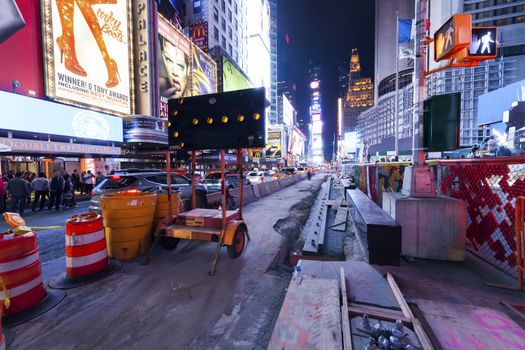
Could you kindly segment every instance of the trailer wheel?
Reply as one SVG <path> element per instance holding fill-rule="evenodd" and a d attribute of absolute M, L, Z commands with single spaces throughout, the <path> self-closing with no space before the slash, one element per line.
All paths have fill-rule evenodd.
<path fill-rule="evenodd" d="M 165 236 L 162 236 L 158 238 L 159 240 L 159 244 L 164 248 L 168 250 L 172 250 L 175 249 L 180 241 L 180 238 L 169 237 Z"/>
<path fill-rule="evenodd" d="M 233 241 L 231 246 L 227 246 L 228 255 L 233 259 L 237 258 L 241 255 L 243 251 L 245 246 L 247 230 L 245 226 L 244 225 L 240 225 L 236 230 L 234 234 Z"/>

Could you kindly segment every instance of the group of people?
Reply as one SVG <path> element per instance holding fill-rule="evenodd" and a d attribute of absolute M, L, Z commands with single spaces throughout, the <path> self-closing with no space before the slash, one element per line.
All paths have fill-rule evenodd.
<path fill-rule="evenodd" d="M 80 194 L 90 194 L 96 184 L 102 181 L 104 177 L 100 171 L 96 176 L 89 170 L 80 174 L 75 169 L 71 175 L 67 172 L 55 171 L 54 176 L 48 180 L 43 172 L 36 174 L 28 172 L 23 173 L 11 171 L 5 176 L 0 176 L 0 213 L 7 211 L 7 199 L 11 198 L 11 211 L 23 214 L 28 204 L 30 203 L 32 211 L 43 210 L 48 198 L 47 207 L 50 211 L 54 206 L 57 211 L 61 206 L 65 208 L 76 206 L 75 196 L 75 192 L 80 192 Z M 31 196 L 34 191 L 34 195 L 32 203 L 31 202 Z"/>

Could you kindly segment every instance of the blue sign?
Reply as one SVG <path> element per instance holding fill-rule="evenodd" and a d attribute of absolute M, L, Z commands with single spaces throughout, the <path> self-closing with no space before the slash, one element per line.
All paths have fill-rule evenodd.
<path fill-rule="evenodd" d="M 65 136 L 76 138 L 91 139 L 120 142 L 123 142 L 123 124 L 121 118 L 93 111 L 28 97 L 11 93 L 0 91 L 0 129 L 46 134 Z"/>

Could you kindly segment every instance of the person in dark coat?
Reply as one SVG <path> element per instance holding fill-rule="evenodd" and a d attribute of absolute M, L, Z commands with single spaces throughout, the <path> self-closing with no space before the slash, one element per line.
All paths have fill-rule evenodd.
<path fill-rule="evenodd" d="M 15 175 L 15 178 L 8 180 L 7 190 L 11 197 L 12 205 L 12 211 L 16 213 L 18 207 L 18 213 L 23 214 L 25 209 L 26 203 L 26 198 L 31 192 L 28 182 L 22 178 L 22 173 L 18 171 Z"/>
<path fill-rule="evenodd" d="M 64 190 L 64 183 L 65 183 L 64 179 L 59 171 L 56 171 L 54 176 L 49 180 L 49 184 L 50 196 L 48 208 L 50 211 L 54 205 L 56 210 L 59 210 L 60 207 L 62 194 Z"/>

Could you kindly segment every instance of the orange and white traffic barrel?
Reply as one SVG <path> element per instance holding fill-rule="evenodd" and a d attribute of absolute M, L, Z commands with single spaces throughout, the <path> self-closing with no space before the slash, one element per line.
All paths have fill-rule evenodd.
<path fill-rule="evenodd" d="M 96 213 L 88 213 L 90 214 L 75 215 L 66 222 L 66 240 L 65 244 L 66 256 L 66 278 L 73 279 L 94 274 L 108 267 L 108 256 L 107 247 L 102 217 Z"/>
<path fill-rule="evenodd" d="M 4 293 L 4 298 L 3 303 L 6 309 L 10 306 L 10 300 L 9 300 L 7 288 L 4 283 L 0 275 L 0 286 L 1 288 L 0 293 Z M 0 317 L 0 350 L 5 350 L 6 346 L 5 338 L 3 332 L 2 324 L 1 319 L 1 314 Z"/>
<path fill-rule="evenodd" d="M 3 316 L 13 315 L 25 310 L 38 303 L 45 297 L 46 293 L 42 280 L 41 266 L 40 262 L 37 238 L 34 232 L 30 232 L 19 236 L 9 235 L 0 236 L 0 275 L 7 290 L 7 293 L 0 293 L 0 311 Z M 5 303 L 8 294 L 10 306 L 7 310 Z"/>

